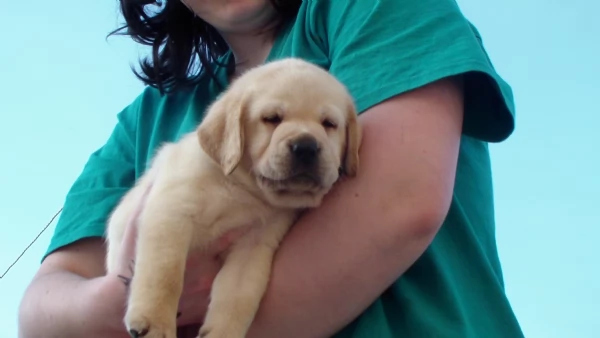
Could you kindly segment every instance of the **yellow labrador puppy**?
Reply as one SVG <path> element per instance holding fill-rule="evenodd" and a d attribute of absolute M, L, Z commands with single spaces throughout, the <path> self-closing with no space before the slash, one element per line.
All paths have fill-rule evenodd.
<path fill-rule="evenodd" d="M 199 336 L 210 338 L 243 338 L 252 322 L 268 283 L 274 254 L 281 240 L 302 210 L 319 206 L 324 196 L 344 172 L 349 178 L 357 174 L 361 131 L 357 123 L 354 103 L 346 88 L 329 73 L 316 66 L 298 59 L 288 58 L 263 65 L 250 70 L 233 82 L 208 110 L 205 118 L 196 131 L 186 135 L 178 142 L 164 145 L 157 153 L 148 170 L 124 197 L 111 216 L 107 231 L 108 250 L 107 270 L 114 271 L 126 224 L 147 191 L 145 206 L 140 214 L 134 274 L 131 284 L 125 323 L 132 337 L 161 338 L 176 338 L 176 315 L 188 252 L 208 247 L 229 231 L 249 227 L 232 245 L 212 286 L 210 305 Z"/>

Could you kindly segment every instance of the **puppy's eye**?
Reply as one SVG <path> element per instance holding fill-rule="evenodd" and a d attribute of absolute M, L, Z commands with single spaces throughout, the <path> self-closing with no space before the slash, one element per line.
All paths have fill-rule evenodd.
<path fill-rule="evenodd" d="M 327 129 L 336 129 L 337 127 L 337 125 L 330 120 L 328 119 L 324 119 L 322 123 L 323 127 Z"/>
<path fill-rule="evenodd" d="M 274 125 L 277 125 L 281 123 L 282 122 L 282 118 L 278 115 L 269 115 L 271 116 L 267 116 L 263 117 L 263 122 Z"/>

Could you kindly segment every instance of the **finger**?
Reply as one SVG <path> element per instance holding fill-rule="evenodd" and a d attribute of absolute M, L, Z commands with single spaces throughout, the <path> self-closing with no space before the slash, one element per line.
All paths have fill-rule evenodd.
<path fill-rule="evenodd" d="M 131 282 L 131 278 L 130 277 L 126 277 L 122 275 L 117 275 L 118 278 L 122 280 L 125 285 L 125 286 L 129 286 Z"/>

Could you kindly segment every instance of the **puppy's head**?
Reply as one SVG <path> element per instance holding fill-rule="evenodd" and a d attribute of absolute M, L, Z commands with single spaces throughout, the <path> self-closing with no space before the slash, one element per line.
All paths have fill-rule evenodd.
<path fill-rule="evenodd" d="M 357 122 L 354 103 L 346 88 L 328 72 L 312 64 L 296 59 L 284 59 L 254 68 L 233 82 L 229 89 L 211 106 L 205 119 L 198 129 L 199 141 L 205 152 L 219 164 L 226 175 L 236 172 L 249 177 L 263 193 L 268 202 L 275 206 L 290 208 L 318 207 L 324 195 L 331 189 L 341 173 L 351 177 L 356 175 L 358 168 L 358 154 L 361 137 L 361 131 Z"/>

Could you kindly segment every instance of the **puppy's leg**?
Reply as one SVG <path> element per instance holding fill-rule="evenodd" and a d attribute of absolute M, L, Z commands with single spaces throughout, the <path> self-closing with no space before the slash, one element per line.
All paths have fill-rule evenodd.
<path fill-rule="evenodd" d="M 159 338 L 176 338 L 176 316 L 179 299 L 182 291 L 185 266 L 193 230 L 192 220 L 176 205 L 170 205 L 168 198 L 149 198 L 145 208 L 141 215 L 139 225 L 134 276 L 131 283 L 127 312 L 125 318 L 125 324 L 132 337 Z M 181 201 L 177 197 L 169 201 Z"/>
<path fill-rule="evenodd" d="M 265 291 L 270 277 L 273 257 L 279 243 L 293 222 L 294 218 L 287 215 L 279 215 L 275 221 L 264 225 L 260 228 L 252 231 L 240 239 L 232 247 L 226 258 L 223 266 L 217 275 L 211 291 L 211 300 L 204 323 L 200 330 L 200 338 L 244 338 L 253 320 Z"/>
<path fill-rule="evenodd" d="M 120 257 L 123 253 L 120 252 L 125 231 L 130 222 L 134 219 L 138 217 L 143 209 L 143 201 L 149 192 L 152 186 L 152 181 L 154 174 L 154 169 L 151 168 L 145 175 L 143 175 L 133 188 L 125 194 L 111 214 L 109 218 L 106 234 L 107 253 L 106 260 L 106 271 L 113 273 L 117 268 Z"/>

